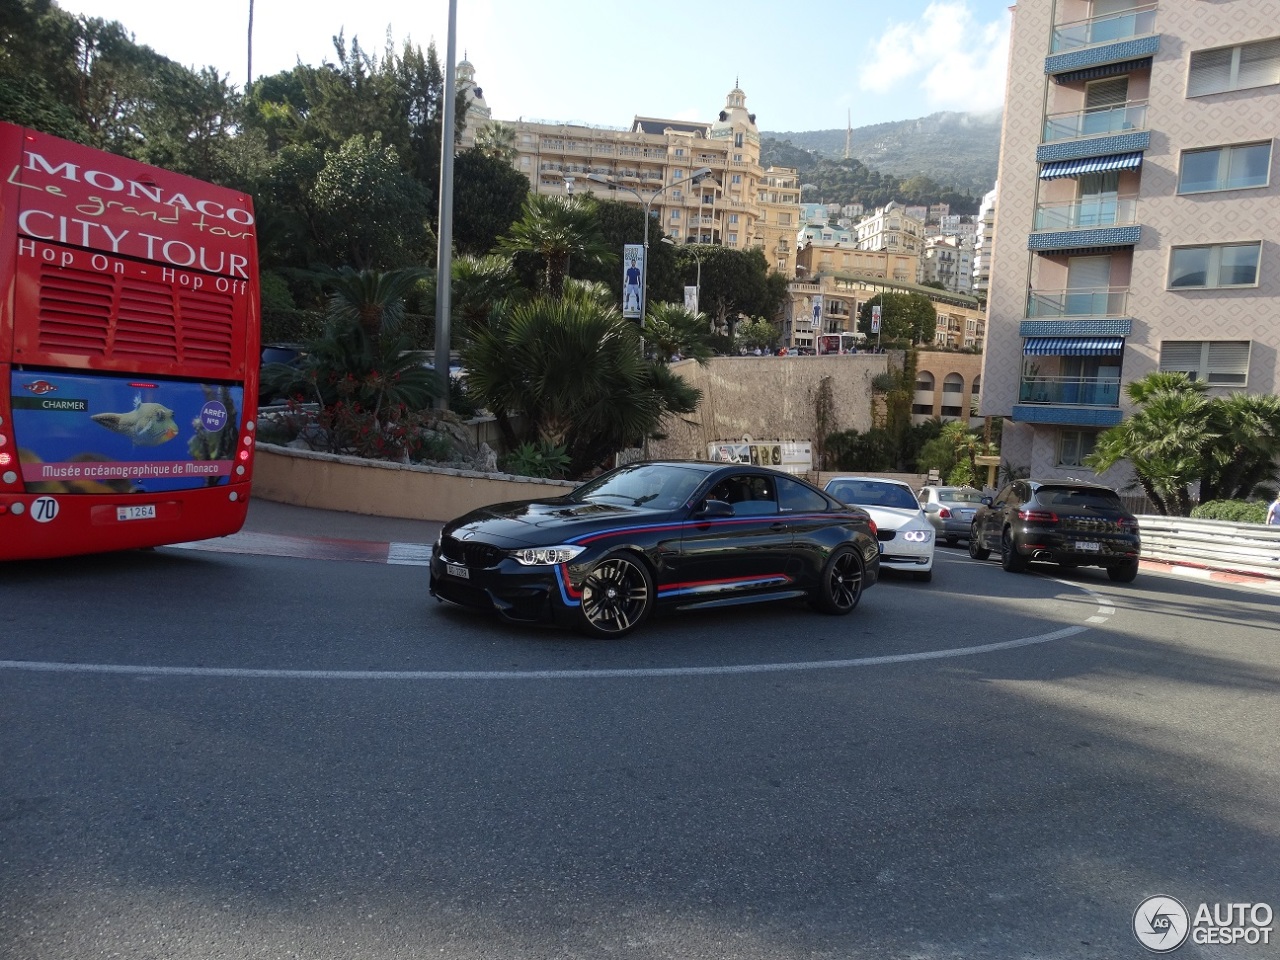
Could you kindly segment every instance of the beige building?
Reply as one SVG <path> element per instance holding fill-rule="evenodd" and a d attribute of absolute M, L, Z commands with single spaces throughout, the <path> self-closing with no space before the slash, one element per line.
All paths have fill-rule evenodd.
<path fill-rule="evenodd" d="M 982 356 L 971 353 L 919 350 L 916 355 L 916 380 L 912 411 L 913 423 L 922 423 L 935 417 L 945 421 L 964 420 L 972 424 L 981 421 L 971 415 L 981 390 Z"/>
<path fill-rule="evenodd" d="M 893 200 L 885 208 L 879 208 L 856 225 L 858 246 L 865 250 L 879 250 L 895 253 L 913 254 L 918 258 L 923 252 L 924 216 L 913 216 L 908 213 L 907 208 Z"/>
<path fill-rule="evenodd" d="M 982 413 L 1011 418 L 1003 432 L 1003 460 L 1036 476 L 1089 475 L 1081 463 L 1101 430 L 1120 422 L 1129 410 L 1124 385 L 1157 370 L 1185 372 L 1221 392 L 1275 393 L 1280 327 L 1275 321 L 1280 285 L 1280 183 L 1276 179 L 1274 141 L 1280 109 L 1280 4 L 1274 0 L 1213 4 L 1198 0 L 1165 0 L 1142 4 L 1121 0 L 1026 1 L 1015 7 L 1000 162 L 999 205 L 989 301 L 989 335 L 983 376 Z"/>
<path fill-rule="evenodd" d="M 650 208 L 659 231 L 650 242 L 664 235 L 679 243 L 711 243 L 739 250 L 762 249 L 772 269 L 789 277 L 795 268 L 795 235 L 800 223 L 800 183 L 794 168 L 761 168 L 759 133 L 754 114 L 747 112 L 745 92 L 737 88 L 731 91 L 717 119 L 709 124 L 636 116 L 629 128 L 608 128 L 524 121 L 502 121 L 515 131 L 515 168 L 528 177 L 534 192 L 548 194 L 591 193 Z M 610 178 L 618 184 L 616 190 L 587 178 L 589 174 Z M 693 184 L 692 173 L 707 166 L 713 171 L 708 178 Z"/>
<path fill-rule="evenodd" d="M 477 133 L 491 121 L 491 110 L 485 101 L 482 89 L 476 84 L 474 66 L 465 58 L 457 64 L 455 73 L 458 95 L 464 98 L 466 105 L 464 128 L 460 137 L 458 149 L 463 150 L 471 149 L 475 144 Z"/>

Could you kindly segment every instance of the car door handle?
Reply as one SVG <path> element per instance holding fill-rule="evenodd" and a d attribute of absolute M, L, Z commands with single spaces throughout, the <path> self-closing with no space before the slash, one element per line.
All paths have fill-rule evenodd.
<path fill-rule="evenodd" d="M 773 531 L 783 531 L 787 529 L 787 524 L 784 522 L 776 522 L 772 523 L 770 529 Z"/>

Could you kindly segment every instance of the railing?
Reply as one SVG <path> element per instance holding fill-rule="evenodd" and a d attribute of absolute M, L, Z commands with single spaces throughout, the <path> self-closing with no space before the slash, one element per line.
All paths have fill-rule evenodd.
<path fill-rule="evenodd" d="M 1058 290 L 1030 290 L 1028 297 L 1026 317 L 1031 318 L 1100 317 L 1124 317 L 1129 289 L 1105 287 Z"/>
<path fill-rule="evenodd" d="M 1146 129 L 1148 101 L 1133 101 L 1109 108 L 1048 115 L 1044 123 L 1042 141 L 1046 143 L 1054 141 Z"/>
<path fill-rule="evenodd" d="M 1280 579 L 1280 526 L 1204 520 L 1143 514 L 1138 516 L 1141 539 L 1141 558 L 1145 560 Z"/>
<path fill-rule="evenodd" d="M 1094 406 L 1119 407 L 1120 378 L 1080 377 L 1028 377 L 1021 380 L 1018 403 L 1077 406 Z"/>
<path fill-rule="evenodd" d="M 1037 231 L 1083 229 L 1132 224 L 1136 222 L 1137 195 L 1131 196 L 1097 196 L 1068 201 L 1046 203 L 1039 205 L 1036 209 L 1033 229 Z"/>
<path fill-rule="evenodd" d="M 1064 24 L 1053 30 L 1051 52 L 1056 53 L 1085 46 L 1119 41 L 1154 33 L 1157 3 L 1121 12 Z"/>

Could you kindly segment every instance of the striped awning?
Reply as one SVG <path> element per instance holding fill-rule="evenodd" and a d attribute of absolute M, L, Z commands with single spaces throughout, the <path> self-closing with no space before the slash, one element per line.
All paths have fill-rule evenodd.
<path fill-rule="evenodd" d="M 1084 158 L 1047 163 L 1041 168 L 1039 176 L 1041 180 L 1080 176 L 1084 174 L 1136 168 L 1142 164 L 1143 152 L 1134 152 L 1100 157 Z"/>
<path fill-rule="evenodd" d="M 1124 337 L 1031 337 L 1024 340 L 1024 355 L 1065 356 L 1119 356 L 1123 353 Z"/>
<path fill-rule="evenodd" d="M 1064 84 L 1120 75 L 1151 67 L 1153 57 L 1146 57 L 1125 61 L 1093 66 L 1057 74 L 1053 78 L 1056 83 Z"/>

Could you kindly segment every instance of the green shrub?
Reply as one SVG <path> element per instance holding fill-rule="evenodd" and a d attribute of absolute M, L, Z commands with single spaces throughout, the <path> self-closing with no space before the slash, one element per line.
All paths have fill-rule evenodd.
<path fill-rule="evenodd" d="M 509 474 L 536 478 L 563 479 L 569 467 L 570 460 L 563 446 L 542 442 L 536 445 L 527 442 L 505 455 L 500 462 L 500 469 Z"/>
<path fill-rule="evenodd" d="M 1197 519 L 1217 520 L 1241 523 L 1264 523 L 1267 509 L 1267 503 L 1233 500 L 1216 500 L 1197 505 L 1191 512 L 1191 517 Z"/>

